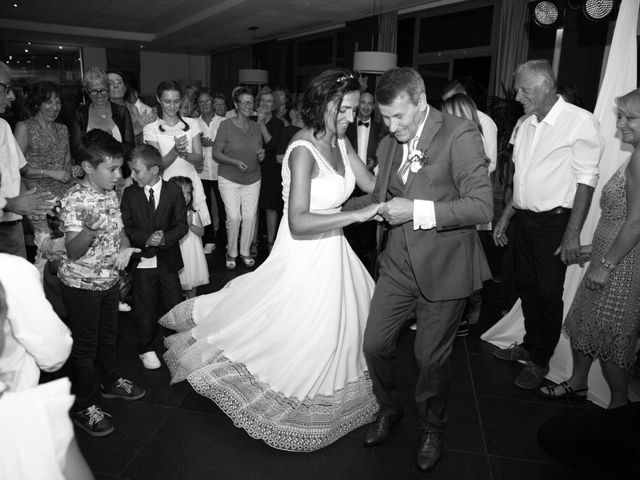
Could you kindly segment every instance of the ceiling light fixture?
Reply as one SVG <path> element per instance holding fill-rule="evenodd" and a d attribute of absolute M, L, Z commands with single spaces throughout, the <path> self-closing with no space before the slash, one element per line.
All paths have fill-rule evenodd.
<path fill-rule="evenodd" d="M 268 71 L 256 68 L 252 68 L 248 69 L 238 69 L 238 80 L 239 84 L 248 85 L 264 85 L 268 83 Z M 260 27 L 254 26 L 247 28 L 251 33 L 251 41 L 252 49 L 255 42 L 255 31 Z M 252 67 L 254 66 L 255 62 L 252 55 Z"/>
<path fill-rule="evenodd" d="M 372 51 L 358 51 L 354 52 L 353 65 L 353 70 L 360 73 L 377 74 L 382 74 L 388 70 L 397 66 L 397 54 L 388 52 L 377 51 L 373 50 L 373 34 L 372 37 Z M 373 13 L 377 20 L 377 29 L 380 30 L 380 17 L 382 8 L 381 4 L 382 0 L 380 0 L 380 5 L 377 14 L 375 0 L 373 0 Z"/>

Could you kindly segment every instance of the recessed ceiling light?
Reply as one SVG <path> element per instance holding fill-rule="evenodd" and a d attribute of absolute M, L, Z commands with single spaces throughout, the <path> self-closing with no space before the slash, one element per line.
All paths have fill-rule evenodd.
<path fill-rule="evenodd" d="M 24 52 L 27 53 L 30 51 L 28 49 L 24 49 Z"/>
<path fill-rule="evenodd" d="M 46 65 L 46 68 L 50 68 L 50 65 Z"/>
<path fill-rule="evenodd" d="M 62 46 L 58 46 L 58 47 L 61 51 L 63 47 Z"/>
<path fill-rule="evenodd" d="M 31 44 L 30 40 L 28 43 L 27 41 L 28 45 L 32 45 Z"/>
<path fill-rule="evenodd" d="M 26 63 L 29 64 L 32 62 L 29 60 L 27 60 Z"/>
<path fill-rule="evenodd" d="M 17 2 L 16 4 L 15 2 L 13 5 L 14 8 L 17 8 L 18 6 Z"/>
<path fill-rule="evenodd" d="M 56 60 L 58 60 L 58 57 L 56 56 L 53 58 Z"/>

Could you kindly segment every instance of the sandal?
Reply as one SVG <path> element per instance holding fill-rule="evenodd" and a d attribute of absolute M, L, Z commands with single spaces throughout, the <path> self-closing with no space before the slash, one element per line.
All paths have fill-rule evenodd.
<path fill-rule="evenodd" d="M 579 389 L 575 389 L 569 385 L 566 381 L 556 385 L 546 385 L 541 387 L 538 391 L 538 395 L 547 399 L 559 399 L 566 398 L 585 399 L 587 395 L 588 387 Z"/>
<path fill-rule="evenodd" d="M 246 256 L 240 255 L 240 257 L 247 268 L 253 268 L 255 265 L 255 260 L 250 256 Z"/>
<path fill-rule="evenodd" d="M 236 267 L 236 257 L 230 257 L 227 253 L 226 258 L 225 265 L 228 270 L 234 270 Z"/>

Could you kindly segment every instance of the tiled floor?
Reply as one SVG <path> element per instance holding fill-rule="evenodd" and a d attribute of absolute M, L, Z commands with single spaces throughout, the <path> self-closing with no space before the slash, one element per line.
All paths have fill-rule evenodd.
<path fill-rule="evenodd" d="M 78 429 L 76 433 L 82 451 L 98 479 L 162 480 L 261 479 L 295 480 L 332 479 L 395 480 L 417 478 L 469 480 L 604 479 L 615 478 L 599 472 L 578 470 L 561 465 L 541 449 L 536 440 L 537 427 L 542 420 L 573 408 L 596 408 L 567 401 L 543 401 L 534 394 L 514 387 L 512 381 L 519 367 L 493 358 L 490 354 L 494 348 L 479 339 L 479 335 L 497 320 L 501 307 L 498 285 L 490 282 L 485 289 L 483 313 L 480 324 L 472 327 L 470 336 L 456 340 L 453 353 L 453 383 L 449 406 L 450 421 L 445 434 L 443 459 L 430 474 L 423 474 L 415 467 L 414 456 L 419 435 L 412 397 L 416 374 L 412 351 L 413 333 L 407 328 L 400 337 L 398 365 L 405 416 L 395 428 L 389 440 L 374 448 L 365 448 L 362 443 L 364 427 L 351 433 L 328 447 L 314 453 L 296 454 L 275 450 L 239 429 L 211 402 L 195 393 L 186 382 L 170 386 L 166 367 L 156 371 L 144 371 L 135 354 L 133 313 L 120 314 L 120 360 L 124 373 L 148 390 L 147 396 L 138 402 L 104 401 L 102 407 L 112 415 L 116 431 L 106 438 L 93 438 Z M 235 275 L 246 273 L 242 266 L 234 273 L 225 271 L 222 254 L 216 252 L 210 260 L 213 274 L 211 283 L 203 292 L 217 290 Z"/>

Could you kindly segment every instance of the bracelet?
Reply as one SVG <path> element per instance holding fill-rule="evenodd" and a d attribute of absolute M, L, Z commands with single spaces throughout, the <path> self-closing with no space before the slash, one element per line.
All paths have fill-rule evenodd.
<path fill-rule="evenodd" d="M 603 257 L 602 256 L 601 261 L 602 265 L 606 268 L 610 270 L 612 270 L 616 268 L 617 264 L 612 263 L 608 261 Z"/>

